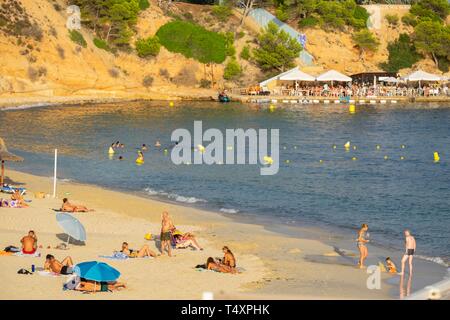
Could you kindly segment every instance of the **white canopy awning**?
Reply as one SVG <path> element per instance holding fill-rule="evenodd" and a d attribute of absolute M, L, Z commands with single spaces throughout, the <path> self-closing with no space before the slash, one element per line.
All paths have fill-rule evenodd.
<path fill-rule="evenodd" d="M 316 80 L 319 81 L 323 82 L 332 81 L 345 82 L 349 82 L 353 79 L 339 72 L 334 70 L 330 70 L 318 76 L 317 76 Z"/>
<path fill-rule="evenodd" d="M 289 72 L 282 75 L 278 78 L 278 80 L 289 81 L 315 81 L 315 78 L 312 76 L 308 74 L 301 71 L 296 67 L 296 68 L 290 70 Z"/>
<path fill-rule="evenodd" d="M 404 77 L 405 80 L 410 81 L 438 81 L 442 80 L 442 77 L 434 74 L 428 73 L 424 71 L 420 70 L 418 70 Z"/>
<path fill-rule="evenodd" d="M 315 78 L 299 70 L 297 66 L 294 68 L 277 75 L 262 82 L 260 84 L 261 87 L 264 87 L 271 82 L 275 80 L 287 80 L 308 81 L 315 81 Z M 293 78 L 298 77 L 295 79 Z"/>
<path fill-rule="evenodd" d="M 399 83 L 400 81 L 400 80 L 394 77 L 379 77 L 379 81 L 381 82 L 392 83 Z"/>

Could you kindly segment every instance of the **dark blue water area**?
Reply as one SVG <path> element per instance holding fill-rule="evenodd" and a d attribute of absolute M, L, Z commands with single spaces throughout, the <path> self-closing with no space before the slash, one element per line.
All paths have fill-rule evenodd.
<path fill-rule="evenodd" d="M 403 246 L 403 229 L 410 228 L 416 237 L 420 256 L 440 257 L 447 261 L 450 256 L 450 109 L 448 105 L 426 104 L 357 107 L 357 112 L 351 115 L 343 105 L 278 106 L 272 113 L 266 106 L 248 106 L 236 103 L 226 104 L 207 102 L 177 102 L 173 108 L 165 102 L 135 102 L 137 103 L 70 106 L 53 106 L 18 110 L 0 111 L 0 136 L 4 138 L 12 150 L 25 158 L 25 162 L 7 165 L 15 169 L 49 177 L 53 174 L 53 148 L 59 149 L 59 177 L 120 190 L 136 192 L 160 199 L 174 201 L 223 212 L 252 221 L 264 220 L 289 225 L 310 225 L 334 228 L 355 237 L 354 233 L 362 223 L 369 223 L 371 242 L 399 249 Z M 195 120 L 202 120 L 204 130 L 215 127 L 225 133 L 225 129 L 280 129 L 280 169 L 277 175 L 260 176 L 261 165 L 174 165 L 171 160 L 171 133 L 178 128 L 192 129 Z M 145 165 L 136 166 L 137 149 L 144 143 L 151 147 L 145 154 Z M 109 144 L 118 140 L 126 147 L 117 151 L 112 160 L 107 155 Z M 434 163 L 432 154 L 439 151 L 441 161 Z M 163 146 L 157 149 L 152 146 L 158 138 Z M 350 150 L 346 151 L 343 145 L 348 141 L 352 142 Z M 119 155 L 124 157 L 123 161 L 117 160 Z"/>

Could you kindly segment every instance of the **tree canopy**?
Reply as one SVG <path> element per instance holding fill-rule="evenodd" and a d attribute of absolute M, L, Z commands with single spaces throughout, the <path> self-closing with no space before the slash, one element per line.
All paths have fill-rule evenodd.
<path fill-rule="evenodd" d="M 201 26 L 187 21 L 176 20 L 165 24 L 158 30 L 156 34 L 160 40 L 161 44 L 170 51 L 180 53 L 189 58 L 193 58 L 202 63 L 223 63 L 227 55 L 228 43 L 226 37 L 221 34 L 207 30 Z"/>
<path fill-rule="evenodd" d="M 283 71 L 294 66 L 294 61 L 299 55 L 302 49 L 302 47 L 296 40 L 292 38 L 284 31 L 279 29 L 277 25 L 272 22 L 270 22 L 263 32 L 259 35 L 258 40 L 259 47 L 253 50 L 254 59 L 263 70 L 270 71 L 278 70 Z"/>

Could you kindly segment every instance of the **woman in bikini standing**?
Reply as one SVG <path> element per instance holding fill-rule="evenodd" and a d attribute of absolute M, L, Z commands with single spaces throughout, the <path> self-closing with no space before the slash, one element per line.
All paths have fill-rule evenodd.
<path fill-rule="evenodd" d="M 357 245 L 360 253 L 360 256 L 358 264 L 359 268 L 364 268 L 364 262 L 368 255 L 368 250 L 365 244 L 369 242 L 365 237 L 368 230 L 368 225 L 366 224 L 362 224 L 361 228 L 358 233 Z"/>

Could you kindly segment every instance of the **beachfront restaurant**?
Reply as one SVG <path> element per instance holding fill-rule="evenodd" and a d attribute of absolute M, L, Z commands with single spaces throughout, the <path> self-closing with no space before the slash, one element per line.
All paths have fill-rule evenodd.
<path fill-rule="evenodd" d="M 317 87 L 320 85 L 326 88 L 329 83 L 332 87 L 336 84 L 345 85 L 351 82 L 351 78 L 335 70 L 329 70 L 316 77 L 313 76 L 301 71 L 298 67 L 289 70 L 264 81 L 259 84 L 260 90 L 264 92 L 270 92 L 270 94 L 280 96 L 305 96 L 316 95 L 318 92 L 313 92 L 312 88 Z"/>
<path fill-rule="evenodd" d="M 391 79 L 398 79 L 398 74 L 394 72 L 362 72 L 364 73 L 360 73 L 354 74 L 350 76 L 352 79 L 352 83 L 359 84 L 370 84 L 380 82 L 384 82 L 389 78 L 392 82 L 393 80 Z"/>

